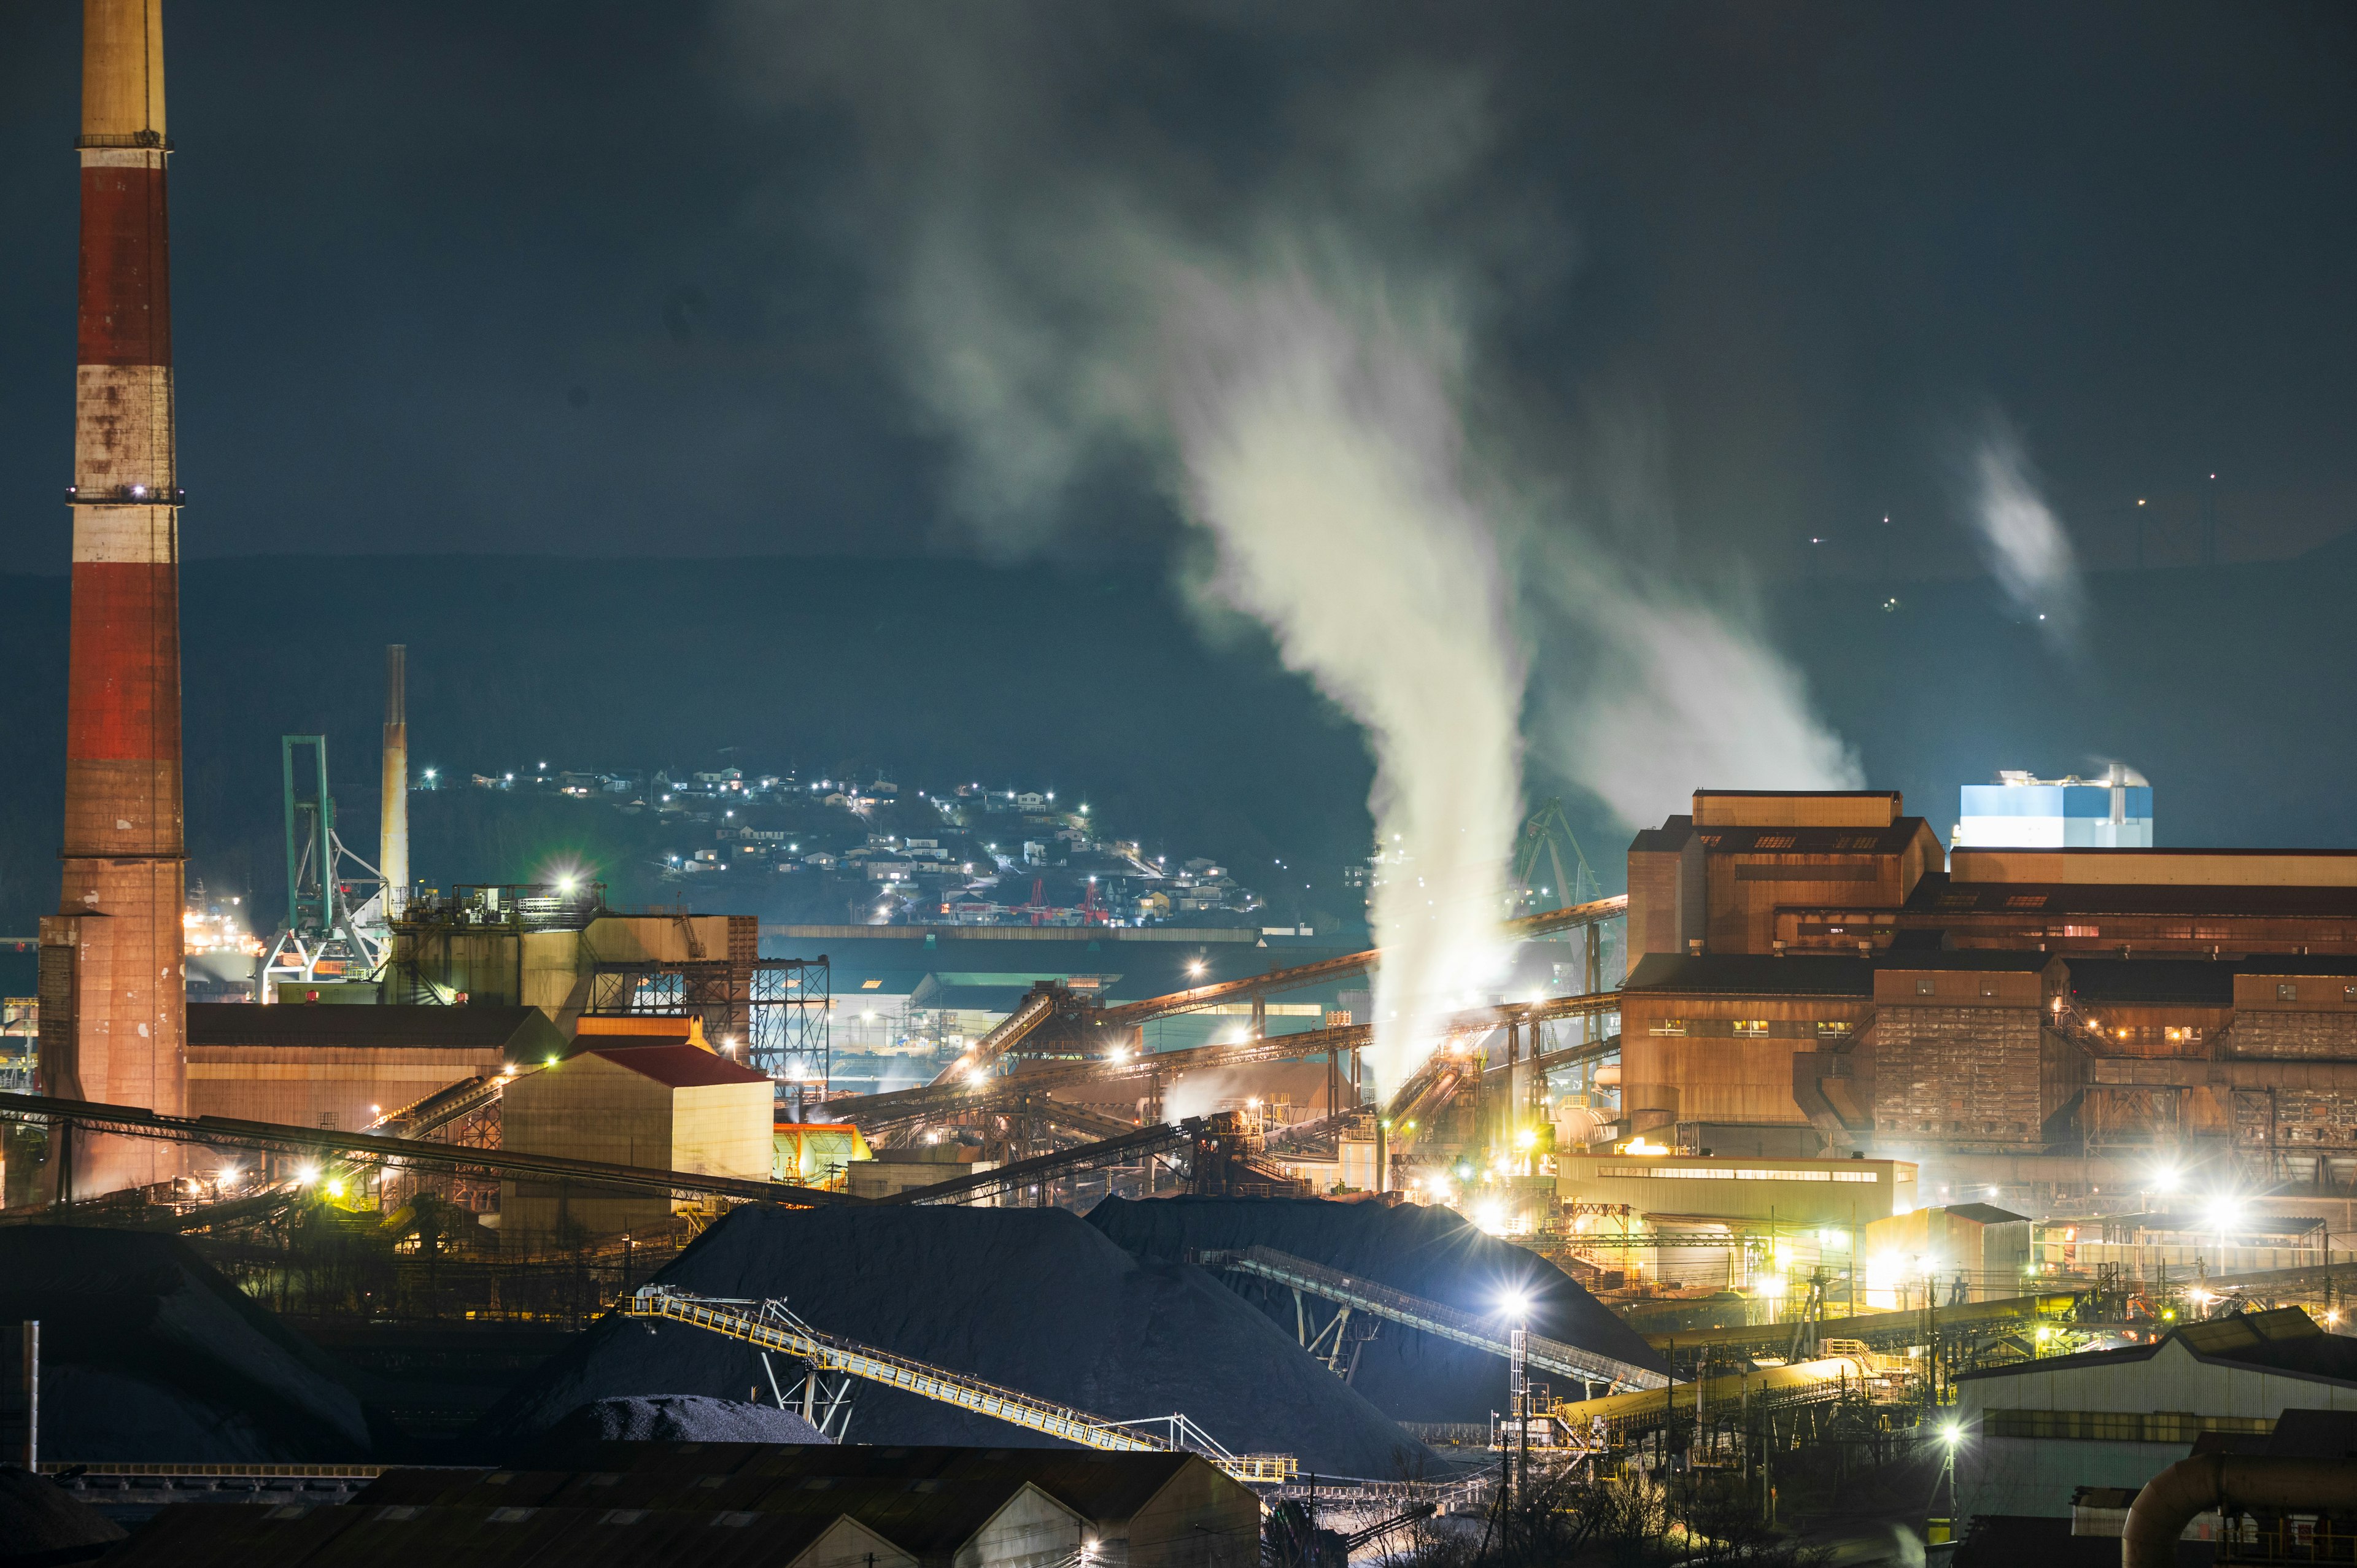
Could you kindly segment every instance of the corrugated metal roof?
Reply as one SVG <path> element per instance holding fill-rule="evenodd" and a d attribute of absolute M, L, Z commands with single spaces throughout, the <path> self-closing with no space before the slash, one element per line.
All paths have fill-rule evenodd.
<path fill-rule="evenodd" d="M 567 1568 L 669 1563 L 785 1563 L 846 1516 L 920 1560 L 944 1563 L 1028 1484 L 1097 1525 L 1124 1524 L 1186 1467 L 1207 1462 L 1187 1454 L 1103 1454 L 1074 1450 L 591 1442 L 565 1455 L 572 1468 L 550 1471 L 417 1469 L 389 1471 L 350 1505 L 308 1510 L 186 1508 L 170 1510 L 141 1534 L 119 1561 L 138 1567 L 210 1563 L 329 1568 L 394 1563 L 466 1568 L 472 1564 L 563 1563 Z M 1233 1507 L 1235 1533 L 1256 1537 L 1258 1503 L 1249 1491 L 1213 1470 L 1206 1485 Z"/>
<path fill-rule="evenodd" d="M 681 1088 L 770 1082 L 765 1075 L 695 1046 L 683 1044 L 608 1046 L 579 1053 L 627 1069 L 672 1088 Z"/>

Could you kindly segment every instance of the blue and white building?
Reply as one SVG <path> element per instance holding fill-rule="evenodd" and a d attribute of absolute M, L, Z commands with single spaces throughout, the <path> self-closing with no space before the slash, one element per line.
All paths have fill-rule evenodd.
<path fill-rule="evenodd" d="M 2152 787 L 2127 769 L 2114 768 L 2108 778 L 2091 780 L 2070 775 L 2058 779 L 2040 779 L 2025 771 L 2001 770 L 1995 784 L 1962 786 L 1960 816 L 1952 837 L 1951 848 L 2149 848 L 2153 846 Z"/>

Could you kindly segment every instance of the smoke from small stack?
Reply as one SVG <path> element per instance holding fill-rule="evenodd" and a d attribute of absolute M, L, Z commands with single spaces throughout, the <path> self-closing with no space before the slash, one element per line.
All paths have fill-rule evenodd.
<path fill-rule="evenodd" d="M 386 647 L 386 711 L 383 729 L 381 831 L 379 867 L 384 878 L 384 906 L 387 918 L 397 915 L 405 904 L 410 880 L 407 789 L 405 704 L 405 644 Z"/>
<path fill-rule="evenodd" d="M 40 921 L 40 1073 L 48 1094 L 186 1113 L 184 844 L 177 561 L 178 507 L 169 305 L 166 129 L 159 0 L 85 0 L 84 17 L 78 341 L 61 913 Z M 78 1140 L 70 1180 L 84 1195 L 168 1178 L 182 1163 L 173 1144 L 92 1135 Z"/>

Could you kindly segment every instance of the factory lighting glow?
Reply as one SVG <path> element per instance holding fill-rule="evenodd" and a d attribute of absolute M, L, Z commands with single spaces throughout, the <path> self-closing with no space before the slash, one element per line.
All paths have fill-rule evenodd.
<path fill-rule="evenodd" d="M 1504 1315 L 1518 1321 L 1526 1316 L 1530 1304 L 1528 1294 L 1519 1290 L 1509 1290 L 1500 1297 L 1500 1308 Z"/>
<path fill-rule="evenodd" d="M 307 1187 L 312 1185 L 318 1179 L 319 1172 L 316 1166 L 307 1165 L 297 1168 L 296 1177 L 298 1184 Z"/>
<path fill-rule="evenodd" d="M 221 1183 L 225 1184 L 234 1181 L 239 1174 L 239 1167 L 233 1165 L 221 1167 L 217 1173 L 217 1179 Z"/>
<path fill-rule="evenodd" d="M 1506 1229 L 1507 1216 L 1503 1204 L 1494 1199 L 1479 1204 L 1472 1214 L 1476 1227 L 1490 1235 L 1501 1235 Z"/>
<path fill-rule="evenodd" d="M 326 1191 L 330 1197 L 339 1198 L 344 1196 L 345 1185 L 340 1179 L 328 1181 Z"/>

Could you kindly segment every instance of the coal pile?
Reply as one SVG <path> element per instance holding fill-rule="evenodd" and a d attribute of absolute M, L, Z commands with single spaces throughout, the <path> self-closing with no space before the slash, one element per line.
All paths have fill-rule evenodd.
<path fill-rule="evenodd" d="M 0 1322 L 40 1321 L 42 1457 L 67 1461 L 339 1462 L 367 1459 L 373 1450 L 369 1423 L 358 1400 L 336 1380 L 330 1360 L 247 1297 L 177 1236 L 49 1225 L 0 1227 Z"/>
<path fill-rule="evenodd" d="M 814 1327 L 1114 1420 L 1185 1414 L 1232 1451 L 1287 1452 L 1321 1474 L 1383 1478 L 1439 1467 L 1432 1455 L 1300 1349 L 1290 1336 L 1191 1265 L 1135 1260 L 1077 1216 L 1060 1209 L 983 1209 L 944 1207 L 801 1210 L 747 1207 L 713 1227 L 655 1277 L 659 1283 L 717 1298 L 780 1298 Z M 616 1397 L 698 1393 L 731 1399 L 769 1385 L 751 1347 L 698 1328 L 615 1317 L 601 1321 L 495 1408 L 477 1433 L 486 1451 L 511 1449 L 546 1431 L 584 1402 Z M 1052 1445 L 1046 1436 L 881 1385 L 858 1383 L 848 1443 L 993 1446 Z"/>
<path fill-rule="evenodd" d="M 1302 1200 L 1178 1197 L 1139 1201 L 1108 1198 L 1091 1211 L 1088 1222 L 1142 1261 L 1179 1260 L 1191 1251 L 1269 1247 L 1479 1316 L 1491 1316 L 1508 1294 L 1519 1291 L 1529 1302 L 1530 1331 L 1658 1371 L 1667 1368 L 1645 1341 L 1558 1267 L 1534 1253 L 1486 1235 L 1448 1208 Z M 1507 1406 L 1508 1364 L 1500 1357 L 1384 1321 L 1361 1350 L 1351 1385 L 1389 1417 L 1412 1423 L 1480 1423 Z M 1291 1337 L 1296 1333 L 1296 1305 L 1290 1288 L 1252 1276 L 1222 1273 L 1223 1283 Z M 1331 1305 L 1307 1299 L 1312 1331 L 1333 1314 Z"/>
<path fill-rule="evenodd" d="M 124 1530 L 48 1479 L 14 1466 L 0 1466 L 0 1568 L 28 1568 L 88 1562 L 102 1556 L 112 1543 L 126 1538 Z"/>
<path fill-rule="evenodd" d="M 833 1442 L 797 1412 L 770 1405 L 696 1395 L 607 1398 L 582 1405 L 558 1420 L 525 1452 L 508 1460 L 517 1469 L 562 1469 L 578 1467 L 565 1463 L 566 1456 L 586 1445 L 600 1443 L 667 1441 L 804 1444 Z"/>

